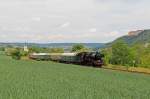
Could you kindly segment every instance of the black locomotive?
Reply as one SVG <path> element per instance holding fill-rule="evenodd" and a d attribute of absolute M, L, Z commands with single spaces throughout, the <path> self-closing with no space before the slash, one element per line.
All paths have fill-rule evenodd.
<path fill-rule="evenodd" d="M 79 57 L 81 65 L 86 65 L 96 67 L 101 67 L 103 64 L 103 59 L 104 55 L 99 52 L 80 52 L 82 53 L 78 53 L 77 56 L 78 57 Z"/>

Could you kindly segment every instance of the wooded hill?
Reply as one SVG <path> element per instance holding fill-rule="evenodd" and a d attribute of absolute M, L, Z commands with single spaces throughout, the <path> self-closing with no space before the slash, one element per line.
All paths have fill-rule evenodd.
<path fill-rule="evenodd" d="M 150 29 L 148 30 L 144 30 L 139 33 L 135 34 L 137 33 L 131 35 L 127 35 L 123 36 L 108 44 L 109 45 L 110 45 L 121 40 L 125 42 L 129 45 L 140 44 L 145 44 L 150 43 Z"/>

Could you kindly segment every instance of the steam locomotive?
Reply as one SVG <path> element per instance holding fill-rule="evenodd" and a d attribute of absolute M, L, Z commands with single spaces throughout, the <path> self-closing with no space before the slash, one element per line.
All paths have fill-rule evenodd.
<path fill-rule="evenodd" d="M 103 59 L 104 55 L 99 52 L 82 52 L 78 53 L 33 53 L 29 55 L 30 60 L 31 59 L 37 60 L 41 61 L 39 60 L 46 60 L 55 61 L 63 63 L 67 63 L 76 64 L 90 66 L 97 67 L 101 67 L 103 64 Z"/>

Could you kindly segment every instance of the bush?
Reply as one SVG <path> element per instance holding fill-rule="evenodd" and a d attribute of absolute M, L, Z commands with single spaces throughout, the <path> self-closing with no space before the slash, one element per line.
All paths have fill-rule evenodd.
<path fill-rule="evenodd" d="M 23 50 L 20 50 L 21 57 L 22 56 L 28 56 L 29 53 Z"/>
<path fill-rule="evenodd" d="M 6 48 L 5 50 L 5 54 L 8 56 L 12 56 L 10 55 L 14 52 L 15 48 Z"/>

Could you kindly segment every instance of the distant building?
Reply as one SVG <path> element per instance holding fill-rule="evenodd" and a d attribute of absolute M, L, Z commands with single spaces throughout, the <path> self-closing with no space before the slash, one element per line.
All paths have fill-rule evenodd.
<path fill-rule="evenodd" d="M 25 52 L 28 52 L 29 50 L 27 46 L 23 46 L 25 47 L 23 48 Z"/>
<path fill-rule="evenodd" d="M 138 30 L 136 31 L 131 31 L 127 34 L 130 36 L 136 36 L 145 30 Z"/>

